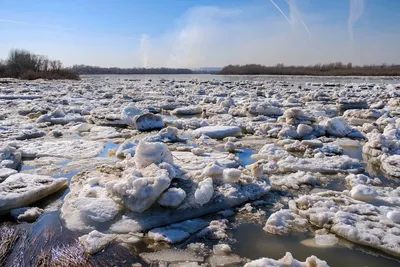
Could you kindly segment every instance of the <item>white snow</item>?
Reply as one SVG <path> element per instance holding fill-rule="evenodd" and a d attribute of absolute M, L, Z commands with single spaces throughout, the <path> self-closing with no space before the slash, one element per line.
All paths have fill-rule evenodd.
<path fill-rule="evenodd" d="M 263 258 L 256 260 L 250 262 L 244 265 L 244 267 L 329 267 L 329 266 L 326 262 L 321 260 L 314 256 L 308 257 L 305 262 L 301 262 L 293 258 L 292 254 L 288 252 L 286 252 L 285 256 L 281 259 L 280 260 L 276 260 L 268 258 Z"/>
<path fill-rule="evenodd" d="M 356 243 L 372 247 L 393 255 L 400 256 L 400 251 L 399 241 L 400 224 L 394 224 L 389 218 L 388 213 L 391 211 L 399 212 L 399 208 L 394 208 L 382 206 L 378 207 L 364 202 L 358 201 L 339 192 L 328 191 L 309 195 L 304 195 L 292 202 L 289 202 L 289 207 L 302 217 L 307 219 L 310 223 L 320 228 L 324 228 L 337 235 Z"/>
<path fill-rule="evenodd" d="M 298 158 L 290 156 L 285 159 L 280 160 L 278 163 L 279 168 L 283 171 L 289 172 L 289 171 L 293 172 L 301 170 L 302 171 L 317 172 L 329 174 L 340 173 L 357 173 L 363 171 L 363 166 L 357 159 L 353 159 L 346 156 L 319 157 L 309 158 Z"/>
<path fill-rule="evenodd" d="M 89 233 L 89 234 L 78 237 L 80 242 L 88 253 L 90 254 L 94 254 L 102 250 L 111 242 L 115 239 L 115 235 L 105 234 L 102 233 L 95 230 Z"/>
<path fill-rule="evenodd" d="M 8 177 L 4 182 L 0 183 L 0 214 L 6 213 L 13 209 L 26 206 L 47 196 L 61 189 L 67 185 L 68 180 L 65 178 L 57 178 L 57 179 L 46 176 L 17 173 Z"/>
<path fill-rule="evenodd" d="M 212 178 L 208 178 L 203 181 L 200 182 L 196 191 L 195 192 L 195 200 L 197 204 L 203 205 L 210 201 L 214 193 L 213 182 Z"/>
<path fill-rule="evenodd" d="M 263 229 L 267 232 L 272 234 L 281 235 L 288 234 L 292 232 L 304 232 L 308 230 L 308 221 L 288 209 L 284 209 L 276 212 L 272 214 L 268 219 Z"/>
<path fill-rule="evenodd" d="M 186 196 L 186 194 L 184 190 L 180 188 L 170 188 L 160 196 L 158 202 L 161 206 L 173 208 L 177 208 L 184 200 Z"/>
<path fill-rule="evenodd" d="M 237 169 L 229 168 L 223 170 L 223 178 L 224 182 L 229 183 L 237 183 L 239 180 L 242 174 L 242 171 Z"/>
<path fill-rule="evenodd" d="M 169 186 L 171 181 L 169 177 L 169 172 L 165 169 L 160 168 L 154 164 L 148 166 L 140 171 L 136 171 L 138 177 L 133 174 L 125 177 L 117 182 L 109 182 L 106 186 L 108 191 L 112 196 L 114 200 L 130 210 L 136 212 L 142 212 L 149 208 Z M 135 158 L 139 153 L 137 151 Z"/>
<path fill-rule="evenodd" d="M 91 158 L 95 157 L 101 153 L 105 147 L 104 143 L 95 141 L 89 141 L 81 139 L 79 140 L 69 140 L 47 141 L 37 141 L 26 143 L 21 143 L 21 147 L 18 150 L 22 152 L 22 157 L 30 158 L 43 157 L 59 157 L 71 159 L 80 159 Z"/>
<path fill-rule="evenodd" d="M 393 155 L 384 159 L 381 166 L 382 170 L 386 172 L 388 174 L 394 177 L 400 178 L 400 155 Z"/>
<path fill-rule="evenodd" d="M 223 239 L 228 237 L 226 231 L 228 228 L 228 222 L 225 218 L 220 220 L 214 220 L 210 222 L 209 226 L 208 226 L 198 233 L 198 237 L 203 238 L 214 239 L 218 240 L 219 239 Z"/>
<path fill-rule="evenodd" d="M 287 152 L 286 151 L 279 147 L 274 144 L 267 144 L 263 146 L 258 153 L 259 154 L 254 154 L 253 153 L 252 158 L 259 160 L 260 159 L 272 160 L 277 161 L 281 159 L 283 159 L 291 155 Z"/>
<path fill-rule="evenodd" d="M 201 219 L 194 219 L 172 224 L 166 227 L 152 229 L 152 230 L 148 232 L 148 237 L 156 241 L 163 241 L 174 244 L 174 243 L 178 243 L 186 239 L 191 235 L 207 226 L 208 224 L 207 222 Z"/>
<path fill-rule="evenodd" d="M 315 175 L 311 173 L 302 171 L 298 171 L 298 172 L 285 175 L 273 175 L 269 177 L 271 184 L 272 185 L 276 187 L 282 187 L 286 189 L 288 188 L 299 189 L 300 185 L 305 184 L 312 185 L 316 184 L 318 180 Z"/>
<path fill-rule="evenodd" d="M 166 145 L 162 143 L 151 143 L 140 141 L 136 149 L 134 160 L 137 168 L 140 169 L 144 168 L 154 163 L 159 164 L 163 162 L 167 162 L 168 163 L 173 164 L 173 159 L 172 155 L 170 151 Z"/>

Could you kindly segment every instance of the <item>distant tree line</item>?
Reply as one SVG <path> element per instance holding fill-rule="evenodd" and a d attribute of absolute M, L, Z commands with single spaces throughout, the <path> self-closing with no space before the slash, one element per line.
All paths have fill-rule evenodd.
<path fill-rule="evenodd" d="M 122 74 L 126 75 L 135 74 L 191 74 L 195 73 L 192 70 L 183 68 L 118 68 L 114 67 L 110 68 L 94 66 L 82 65 L 74 65 L 71 70 L 79 74 L 85 75 L 104 74 Z"/>
<path fill-rule="evenodd" d="M 42 78 L 45 79 L 79 79 L 79 75 L 70 69 L 63 67 L 61 61 L 57 60 L 50 60 L 45 56 L 41 55 L 37 55 L 25 50 L 17 49 L 11 50 L 7 59 L 5 60 L 0 60 L 0 77 L 4 77 L 17 78 L 31 80 Z"/>
<path fill-rule="evenodd" d="M 352 63 L 344 64 L 340 61 L 335 63 L 323 64 L 319 64 L 307 66 L 286 66 L 283 64 L 278 64 L 275 66 L 265 66 L 257 64 L 237 65 L 229 65 L 223 68 L 218 74 L 225 75 L 300 75 L 323 76 L 400 76 L 400 65 L 389 65 L 385 64 L 379 65 L 373 65 L 353 66 Z"/>

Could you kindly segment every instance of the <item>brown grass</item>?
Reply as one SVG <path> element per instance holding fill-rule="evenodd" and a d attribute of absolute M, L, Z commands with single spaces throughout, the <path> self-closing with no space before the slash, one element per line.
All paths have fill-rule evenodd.
<path fill-rule="evenodd" d="M 8 225 L 4 225 L 0 227 L 0 266 L 5 266 L 7 258 L 11 253 L 19 238 L 19 231 L 14 227 L 12 227 Z"/>

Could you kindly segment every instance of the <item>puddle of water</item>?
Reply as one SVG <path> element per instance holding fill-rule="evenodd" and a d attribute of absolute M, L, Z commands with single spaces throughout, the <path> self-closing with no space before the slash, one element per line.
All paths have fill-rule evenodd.
<path fill-rule="evenodd" d="M 110 157 L 108 153 L 109 153 L 109 150 L 114 149 L 118 149 L 120 145 L 121 144 L 116 144 L 111 142 L 107 142 L 105 147 L 103 151 L 100 155 L 96 156 L 99 158 L 106 158 Z"/>
<path fill-rule="evenodd" d="M 232 245 L 232 251 L 240 256 L 249 258 L 254 260 L 263 257 L 278 259 L 282 258 L 286 252 L 290 252 L 297 259 L 303 261 L 309 256 L 314 255 L 321 259 L 326 261 L 332 267 L 353 266 L 351 267 L 373 266 L 398 267 L 400 262 L 394 259 L 388 258 L 382 256 L 374 255 L 373 252 L 366 249 L 362 251 L 358 248 L 351 249 L 343 246 L 336 246 L 329 248 L 308 247 L 299 243 L 306 239 L 311 238 L 310 234 L 286 235 L 287 236 L 272 235 L 267 233 L 263 230 L 261 225 L 253 224 L 243 224 L 232 230 L 233 238 L 238 241 Z"/>
<path fill-rule="evenodd" d="M 239 153 L 238 151 L 236 154 L 239 158 L 241 161 L 241 165 L 244 167 L 251 164 L 255 163 L 257 161 L 254 159 L 250 157 L 257 152 L 249 148 L 244 148 L 246 149 L 242 149 Z"/>
<path fill-rule="evenodd" d="M 22 172 L 35 169 L 37 168 L 37 166 L 33 166 L 27 165 L 22 164 L 20 167 L 19 173 L 20 172 Z"/>
<path fill-rule="evenodd" d="M 178 117 L 177 117 L 173 115 L 162 115 L 163 121 L 166 123 L 172 123 L 177 120 L 178 120 Z"/>
<path fill-rule="evenodd" d="M 361 145 L 358 147 L 343 147 L 343 155 L 346 155 L 350 157 L 351 158 L 357 159 L 361 161 L 363 161 L 362 145 L 361 147 Z"/>

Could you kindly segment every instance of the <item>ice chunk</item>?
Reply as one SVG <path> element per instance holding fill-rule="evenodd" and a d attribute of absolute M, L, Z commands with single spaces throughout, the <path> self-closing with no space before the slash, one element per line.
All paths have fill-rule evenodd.
<path fill-rule="evenodd" d="M 214 177 L 212 178 L 218 177 L 222 175 L 224 170 L 222 167 L 215 163 L 213 163 L 205 168 L 202 173 L 204 177 Z"/>
<path fill-rule="evenodd" d="M 210 222 L 209 226 L 205 228 L 201 231 L 198 233 L 198 237 L 202 238 L 217 239 L 223 239 L 228 237 L 226 231 L 228 228 L 228 222 L 225 218 L 220 220 L 215 220 Z"/>
<path fill-rule="evenodd" d="M 279 147 L 274 144 L 267 144 L 263 146 L 257 154 L 252 155 L 252 158 L 259 160 L 260 159 L 272 160 L 277 161 L 283 158 L 290 156 L 290 153 L 286 152 L 286 151 Z"/>
<path fill-rule="evenodd" d="M 205 126 L 207 127 L 202 127 L 197 129 L 192 132 L 193 136 L 198 138 L 199 137 L 204 134 L 214 139 L 222 139 L 226 137 L 239 135 L 241 133 L 241 129 L 239 127 L 235 126 Z"/>
<path fill-rule="evenodd" d="M 147 131 L 151 130 L 160 129 L 164 127 L 164 122 L 161 116 L 152 114 L 153 113 L 148 113 L 140 115 L 139 115 L 134 118 L 134 124 L 136 129 L 140 131 Z"/>
<path fill-rule="evenodd" d="M 182 241 L 188 238 L 191 235 L 187 232 L 179 229 L 167 228 L 157 228 L 148 232 L 148 236 L 149 238 L 154 240 L 155 241 L 164 241 L 172 244 L 181 242 Z"/>
<path fill-rule="evenodd" d="M 133 212 L 142 212 L 149 208 L 169 186 L 171 181 L 169 177 L 169 172 L 165 169 L 161 169 L 153 164 L 142 170 L 143 176 L 145 177 L 130 176 L 126 176 L 121 180 L 117 182 L 111 182 L 106 185 L 108 191 L 116 201 L 120 203 Z"/>
<path fill-rule="evenodd" d="M 288 188 L 299 189 L 300 185 L 304 184 L 315 185 L 318 180 L 313 174 L 304 172 L 305 171 L 298 171 L 298 172 L 291 174 L 281 176 L 275 175 L 270 176 L 271 185 L 272 185 L 276 187 L 283 187 Z"/>
<path fill-rule="evenodd" d="M 345 178 L 346 182 L 347 183 L 348 183 L 351 188 L 359 184 L 372 185 L 380 185 L 381 183 L 380 179 L 378 178 L 371 178 L 363 174 L 350 174 Z"/>
<path fill-rule="evenodd" d="M 200 256 L 197 254 L 189 250 L 167 249 L 156 252 L 140 253 L 139 256 L 148 263 L 159 262 L 165 262 L 172 263 L 177 262 L 181 263 L 190 262 L 202 262 L 204 261 L 204 257 Z"/>
<path fill-rule="evenodd" d="M 241 176 L 242 172 L 241 170 L 230 168 L 228 168 L 223 170 L 223 178 L 224 182 L 229 183 L 237 183 L 239 180 Z"/>
<path fill-rule="evenodd" d="M 230 254 L 231 252 L 231 247 L 229 245 L 225 244 L 218 244 L 213 247 L 213 250 L 214 254 L 219 254 L 223 255 L 226 254 Z"/>
<path fill-rule="evenodd" d="M 6 178 L 13 174 L 16 174 L 17 172 L 16 170 L 8 168 L 0 168 L 0 182 L 1 182 Z"/>
<path fill-rule="evenodd" d="M 195 219 L 189 220 L 183 222 L 172 224 L 166 227 L 152 229 L 152 230 L 148 232 L 148 237 L 156 241 L 164 241 L 170 243 L 177 243 L 182 241 L 188 238 L 192 234 L 202 229 L 207 226 L 207 222 L 201 219 Z"/>
<path fill-rule="evenodd" d="M 120 145 L 116 152 L 116 156 L 119 157 L 127 157 L 127 155 L 129 155 L 133 157 L 135 154 L 137 146 L 138 146 L 139 140 L 135 139 L 136 140 L 128 140 L 124 141 L 124 143 Z"/>
<path fill-rule="evenodd" d="M 186 196 L 186 194 L 184 190 L 180 188 L 171 188 L 162 194 L 158 201 L 158 203 L 162 206 L 172 208 L 177 208 L 184 200 Z"/>
<path fill-rule="evenodd" d="M 400 178 L 400 155 L 391 155 L 393 156 L 386 157 L 382 162 L 381 168 L 388 174 L 394 177 Z"/>
<path fill-rule="evenodd" d="M 354 133 L 352 132 L 356 132 L 358 131 L 350 127 L 347 123 L 344 118 L 340 117 L 334 117 L 336 118 L 329 119 L 325 121 L 326 132 L 330 135 L 337 137 L 344 137 L 349 136 Z"/>
<path fill-rule="evenodd" d="M 80 123 L 80 124 L 73 126 L 69 129 L 70 131 L 74 132 L 83 133 L 81 132 L 86 132 L 90 131 L 90 129 L 94 126 L 87 123 Z"/>
<path fill-rule="evenodd" d="M 292 254 L 288 252 L 287 251 L 285 255 L 282 259 L 278 260 L 274 260 L 269 258 L 263 258 L 256 260 L 250 262 L 244 265 L 244 267 L 329 267 L 329 266 L 326 262 L 319 259 L 315 256 L 308 257 L 305 262 L 301 262 L 293 258 Z"/>
<path fill-rule="evenodd" d="M 8 177 L 4 182 L 0 183 L 0 214 L 6 213 L 13 209 L 26 206 L 47 196 L 59 190 L 67 185 L 68 181 L 66 178 L 57 178 L 57 179 L 46 176 L 26 174 L 24 173 L 17 173 Z"/>
<path fill-rule="evenodd" d="M 395 224 L 387 218 L 390 211 L 398 212 L 399 208 L 391 208 L 383 206 L 378 207 L 367 203 L 358 201 L 351 198 L 340 192 L 327 191 L 310 195 L 304 195 L 299 198 L 292 204 L 289 203 L 290 208 L 313 224 L 318 227 L 324 228 L 337 235 L 356 243 L 375 248 L 396 256 L 400 255 L 400 251 L 398 235 L 400 232 L 400 224 Z"/>
<path fill-rule="evenodd" d="M 90 224 L 97 223 L 102 223 L 110 221 L 117 215 L 121 208 L 113 201 L 110 199 L 91 198 L 88 197 L 84 198 L 79 198 L 75 200 L 72 204 L 79 212 L 81 217 L 83 221 Z"/>
<path fill-rule="evenodd" d="M 273 234 L 281 235 L 288 234 L 292 232 L 303 232 L 307 231 L 308 224 L 307 220 L 294 213 L 288 209 L 284 209 L 276 212 L 272 214 L 268 219 L 264 228 L 263 229 L 267 232 Z"/>
<path fill-rule="evenodd" d="M 186 107 L 182 107 L 174 109 L 171 113 L 173 115 L 192 115 L 201 114 L 203 110 L 202 109 L 200 106 L 190 106 Z"/>
<path fill-rule="evenodd" d="M 362 171 L 363 167 L 361 163 L 356 159 L 349 158 L 348 156 L 336 156 L 321 158 L 298 158 L 290 156 L 285 159 L 280 160 L 278 163 L 279 168 L 283 171 L 304 171 L 317 172 L 329 174 L 340 173 L 357 173 Z"/>
<path fill-rule="evenodd" d="M 43 157 L 59 157 L 71 159 L 80 159 L 91 158 L 95 157 L 100 154 L 103 150 L 105 145 L 101 142 L 93 141 L 81 140 L 69 140 L 47 141 L 38 141 L 32 142 L 25 144 L 23 143 L 19 149 L 22 153 L 22 157 L 30 158 Z"/>
<path fill-rule="evenodd" d="M 195 192 L 195 200 L 197 204 L 203 205 L 210 201 L 214 193 L 213 182 L 212 178 L 208 178 L 203 181 L 200 182 L 196 191 Z"/>
<path fill-rule="evenodd" d="M 298 136 L 303 137 L 309 135 L 313 132 L 313 128 L 311 126 L 304 124 L 299 124 L 297 127 L 297 132 Z"/>
<path fill-rule="evenodd" d="M 135 163 L 137 168 L 140 169 L 144 168 L 154 163 L 159 164 L 163 162 L 167 162 L 168 163 L 173 164 L 173 159 L 172 155 L 170 151 L 166 145 L 162 143 L 149 143 L 140 141 L 136 149 L 136 152 L 134 158 Z"/>
<path fill-rule="evenodd" d="M 191 150 L 191 151 L 194 155 L 199 156 L 203 155 L 205 152 L 205 150 L 201 148 L 194 148 L 192 149 Z"/>
<path fill-rule="evenodd" d="M 324 234 L 322 235 L 318 234 L 315 236 L 316 244 L 320 246 L 327 247 L 333 246 L 338 243 L 339 240 L 338 239 L 335 235 L 331 234 Z"/>
<path fill-rule="evenodd" d="M 31 222 L 36 220 L 44 211 L 44 210 L 37 207 L 33 207 L 31 208 L 25 207 L 27 208 L 22 208 L 11 210 L 10 214 L 19 221 L 24 221 Z"/>
<path fill-rule="evenodd" d="M 89 234 L 79 237 L 79 240 L 89 254 L 94 254 L 102 250 L 111 242 L 115 239 L 115 235 L 109 234 L 104 234 L 94 230 L 89 233 Z"/>
<path fill-rule="evenodd" d="M 353 187 L 350 192 L 351 197 L 357 200 L 364 201 L 374 201 L 377 197 L 378 195 L 376 191 L 373 187 L 366 186 L 361 184 L 360 184 Z"/>
<path fill-rule="evenodd" d="M 14 148 L 14 147 L 4 144 L 0 146 L 0 168 L 17 169 L 21 161 L 21 153 Z"/>
<path fill-rule="evenodd" d="M 387 218 L 395 223 L 400 224 L 400 211 L 391 211 L 387 213 Z"/>
<path fill-rule="evenodd" d="M 126 106 L 122 111 L 121 116 L 121 120 L 128 125 L 132 127 L 136 127 L 135 126 L 134 120 L 135 116 L 142 115 L 144 112 L 140 109 L 133 106 Z"/>

